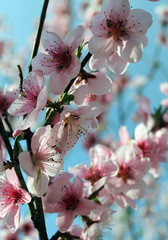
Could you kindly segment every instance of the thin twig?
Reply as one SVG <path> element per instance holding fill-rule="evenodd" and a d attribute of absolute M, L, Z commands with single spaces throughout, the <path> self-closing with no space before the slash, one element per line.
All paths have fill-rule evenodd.
<path fill-rule="evenodd" d="M 31 72 L 32 71 L 32 67 L 31 62 L 32 60 L 37 54 L 40 42 L 42 32 L 44 24 L 45 19 L 48 6 L 49 0 L 45 0 L 43 6 L 40 18 L 39 23 L 37 30 L 37 31 L 34 44 L 32 54 L 30 63 L 29 67 L 28 72 Z"/>
<path fill-rule="evenodd" d="M 82 69 L 83 71 L 83 69 L 89 60 L 92 55 L 89 51 L 81 63 L 81 66 L 80 73 Z M 65 89 L 64 92 L 64 93 L 68 93 L 69 90 L 73 84 L 78 75 L 76 77 L 72 79 Z"/>
<path fill-rule="evenodd" d="M 20 82 L 19 86 L 20 90 L 21 93 L 23 89 L 23 73 L 20 65 L 17 65 L 19 72 Z"/>

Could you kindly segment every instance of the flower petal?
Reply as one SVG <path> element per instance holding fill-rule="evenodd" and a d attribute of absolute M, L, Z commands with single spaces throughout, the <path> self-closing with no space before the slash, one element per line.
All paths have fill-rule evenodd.
<path fill-rule="evenodd" d="M 30 190 L 30 192 L 34 195 L 38 197 L 42 197 L 46 192 L 48 187 L 48 181 L 49 183 L 48 175 L 47 177 L 44 173 L 40 173 L 40 174 L 37 180 L 37 177 L 36 179 L 29 176 L 28 175 L 27 181 L 27 185 Z"/>
<path fill-rule="evenodd" d="M 32 177 L 35 178 L 37 177 L 37 171 L 32 162 L 32 161 L 31 157 L 30 152 L 21 152 L 19 155 L 19 159 L 20 165 L 23 170 L 27 175 Z"/>
<path fill-rule="evenodd" d="M 130 38 L 129 40 L 125 41 L 123 41 L 123 46 L 119 48 L 119 52 L 118 52 L 119 54 L 125 61 L 134 63 L 139 61 L 141 59 L 143 51 L 143 45 L 141 41 L 139 39 L 135 38 Z"/>
<path fill-rule="evenodd" d="M 94 95 L 103 95 L 108 93 L 111 92 L 112 88 L 112 83 L 111 79 L 104 74 L 105 73 L 97 72 L 99 73 L 94 73 L 94 76 L 97 78 L 89 78 L 88 81 L 88 87 L 89 93 L 93 94 Z"/>
<path fill-rule="evenodd" d="M 131 10 L 129 15 L 127 19 L 127 23 L 126 28 L 132 29 L 131 30 L 130 35 L 136 37 L 138 37 L 140 35 L 144 35 L 152 24 L 152 15 L 148 12 L 144 10 L 140 9 L 133 9 L 135 10 Z"/>
<path fill-rule="evenodd" d="M 107 36 L 108 29 L 106 23 L 106 19 L 104 15 L 105 14 L 96 14 L 91 20 L 89 24 L 89 27 L 92 32 L 94 36 L 100 37 L 104 36 L 103 37 Z"/>
<path fill-rule="evenodd" d="M 114 52 L 111 54 L 106 59 L 106 65 L 110 71 L 114 72 L 114 73 L 119 75 L 124 73 L 127 69 L 129 65 L 129 63 L 125 60 L 120 57 L 116 52 Z"/>
<path fill-rule="evenodd" d="M 56 224 L 60 232 L 65 232 L 69 229 L 73 222 L 74 217 L 75 217 L 74 211 L 70 210 L 68 211 L 66 211 L 62 213 L 59 213 L 56 220 Z"/>
<path fill-rule="evenodd" d="M 7 225 L 11 230 L 13 232 L 15 232 L 19 226 L 20 220 L 20 206 L 18 205 L 13 205 L 9 212 L 8 213 L 6 221 Z"/>
<path fill-rule="evenodd" d="M 66 37 L 64 41 L 70 48 L 71 55 L 73 52 L 74 54 L 74 52 L 77 48 L 82 42 L 84 33 L 84 27 L 81 25 L 78 26 L 74 29 L 69 32 Z"/>
<path fill-rule="evenodd" d="M 89 40 L 88 45 L 89 49 L 92 54 L 94 54 L 95 59 L 96 58 L 100 58 L 104 57 L 108 55 L 116 49 L 117 44 L 110 36 L 109 38 L 97 37 L 94 36 Z"/>
<path fill-rule="evenodd" d="M 123 20 L 125 20 L 128 16 L 130 12 L 130 8 L 129 1 L 127 0 L 112 0 L 114 1 L 108 0 L 104 0 L 102 3 L 102 13 L 109 19 L 114 19 L 114 21 Z"/>

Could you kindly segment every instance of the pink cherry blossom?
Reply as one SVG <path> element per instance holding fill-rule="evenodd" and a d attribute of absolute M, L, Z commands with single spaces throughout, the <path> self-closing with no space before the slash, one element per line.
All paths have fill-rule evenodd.
<path fill-rule="evenodd" d="M 8 169 L 2 176 L 1 174 L 0 183 L 0 218 L 4 218 L 6 215 L 6 223 L 7 225 L 13 232 L 16 231 L 19 226 L 20 220 L 20 204 L 23 204 L 28 203 L 31 201 L 31 197 L 24 189 L 20 188 L 18 180 L 16 175 L 14 171 L 14 169 L 10 170 Z"/>
<path fill-rule="evenodd" d="M 124 126 L 120 128 L 119 133 L 121 141 L 121 144 L 131 144 L 134 148 L 138 155 L 141 157 L 149 158 L 151 165 L 150 171 L 154 177 L 158 177 L 159 173 L 158 174 L 159 168 L 159 163 L 164 161 L 165 163 L 167 154 L 166 154 L 168 146 L 168 134 L 167 129 L 164 128 L 160 129 L 153 133 L 154 132 L 148 132 L 148 130 L 146 126 L 142 123 L 140 123 L 135 129 L 134 135 L 134 139 L 130 139 L 127 129 Z"/>
<path fill-rule="evenodd" d="M 89 50 L 93 54 L 95 58 L 109 57 L 111 54 L 111 61 L 106 62 L 108 67 L 110 68 L 111 63 L 116 62 L 115 64 L 121 65 L 121 61 L 125 61 L 122 63 L 123 67 L 121 69 L 120 66 L 112 68 L 114 72 L 116 68 L 116 70 L 121 73 L 124 69 L 125 62 L 130 62 L 134 63 L 139 61 L 142 56 L 144 47 L 147 45 L 147 39 L 145 35 L 148 29 L 152 23 L 152 18 L 151 14 L 145 11 L 140 9 L 130 10 L 130 6 L 128 0 L 118 0 L 120 1 L 112 0 L 103 0 L 102 4 L 101 13 L 94 16 L 91 21 L 89 26 L 94 36 L 90 40 L 88 44 Z M 115 53 L 115 62 L 113 55 L 116 51 L 117 55 Z"/>
<path fill-rule="evenodd" d="M 80 24 L 77 28 L 68 33 L 67 37 L 66 37 L 64 43 L 56 33 L 50 32 L 45 32 L 42 37 L 42 42 L 44 47 L 48 54 L 39 53 L 32 61 L 33 70 L 42 70 L 45 75 L 50 75 L 49 84 L 49 89 L 52 93 L 57 94 L 62 93 L 65 88 L 68 84 L 71 79 L 77 76 L 80 70 L 80 62 L 79 58 L 74 54 L 78 46 L 82 43 L 84 29 Z"/>
<path fill-rule="evenodd" d="M 60 154 L 56 152 L 53 148 L 49 147 L 47 142 L 49 141 L 51 133 L 51 128 L 48 124 L 48 126 L 39 128 L 36 130 L 32 138 L 31 143 L 32 157 L 30 153 L 31 152 L 23 152 L 19 154 L 19 161 L 21 166 L 24 171 L 28 176 L 28 186 L 30 189 L 31 193 L 37 196 L 41 196 L 46 192 L 48 187 L 49 177 L 47 176 L 55 176 L 57 172 L 58 172 L 62 169 L 63 165 L 63 160 Z"/>
<path fill-rule="evenodd" d="M 159 163 L 161 162 L 165 162 L 166 160 L 168 145 L 168 134 L 167 129 L 164 128 L 160 129 L 153 133 L 152 132 L 148 133 L 148 131 L 144 124 L 140 124 L 136 127 L 135 132 L 135 141 L 137 145 L 141 150 L 143 154 L 143 156 L 149 158 L 150 160 L 151 165 L 151 169 L 150 172 L 155 176 L 153 177 L 158 177 Z"/>
<path fill-rule="evenodd" d="M 36 71 L 29 73 L 27 77 L 23 82 L 23 88 L 19 94 L 18 98 L 14 101 L 8 110 L 8 111 L 11 115 L 18 116 L 22 116 L 27 114 L 27 115 L 23 121 L 20 129 L 24 130 L 30 127 L 35 121 L 40 111 L 45 108 L 47 102 L 48 94 L 46 87 L 44 87 L 44 78 L 41 71 Z"/>
<path fill-rule="evenodd" d="M 50 204 L 61 201 L 62 195 L 62 190 L 63 188 L 66 184 L 73 176 L 71 173 L 66 172 L 62 170 L 51 180 L 48 188 L 46 193 L 43 197 L 44 203 L 44 210 L 50 208 Z M 57 182 L 57 189 L 56 194 L 53 194 L 53 193 L 55 190 L 55 182 Z"/>
<path fill-rule="evenodd" d="M 56 224 L 60 232 L 66 232 L 70 227 L 76 215 L 87 215 L 90 213 L 91 209 L 95 208 L 95 203 L 90 200 L 83 198 L 83 181 L 78 177 L 74 178 L 73 183 L 69 181 L 67 181 L 63 186 L 61 179 L 56 177 L 52 181 L 52 190 L 54 187 L 54 191 L 50 192 L 54 198 L 52 202 L 52 198 L 51 196 L 50 199 L 51 201 L 49 205 L 46 200 L 49 196 L 48 195 L 48 190 L 46 194 L 46 195 L 43 200 L 43 201 L 45 212 L 54 213 L 54 212 L 59 213 L 56 220 Z M 54 196 L 57 195 L 57 186 L 60 186 L 58 185 L 62 186 L 61 198 L 60 200 L 56 202 Z M 50 184 L 49 187 L 50 189 Z"/>
<path fill-rule="evenodd" d="M 124 145 L 120 147 L 119 147 L 117 151 L 116 152 L 116 156 L 114 156 L 114 161 L 115 159 L 117 166 L 118 164 L 118 174 L 115 176 L 111 178 L 105 186 L 105 188 L 109 191 L 113 193 L 126 193 L 131 190 L 131 195 L 135 198 L 137 195 L 142 197 L 144 194 L 144 192 L 146 185 L 143 179 L 143 177 L 147 172 L 149 170 L 150 166 L 149 158 L 143 158 L 138 156 L 133 146 L 129 145 Z"/>
<path fill-rule="evenodd" d="M 88 193 L 89 195 L 101 188 L 111 177 L 117 175 L 118 171 L 116 164 L 112 161 L 111 156 L 113 154 L 114 154 L 109 148 L 100 144 L 99 144 L 92 148 L 91 148 L 89 152 L 91 159 L 90 167 L 89 167 L 85 165 L 78 165 L 75 167 L 69 168 L 69 171 L 74 174 L 88 181 L 86 183 L 85 185 L 90 188 L 89 189 Z"/>
<path fill-rule="evenodd" d="M 56 148 L 62 150 L 60 151 L 65 152 L 71 149 L 77 142 L 80 136 L 83 135 L 87 134 L 90 129 L 96 128 L 97 124 L 97 120 L 96 118 L 101 112 L 101 106 L 97 103 L 91 103 L 93 102 L 86 104 L 80 106 L 75 110 L 71 108 L 65 107 L 61 114 L 60 115 L 60 121 L 56 124 L 54 126 L 52 131 L 51 140 L 51 145 Z"/>

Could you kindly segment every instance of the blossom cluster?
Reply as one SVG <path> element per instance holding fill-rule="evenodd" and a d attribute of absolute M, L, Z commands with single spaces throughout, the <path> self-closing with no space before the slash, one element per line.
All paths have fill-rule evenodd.
<path fill-rule="evenodd" d="M 161 101 L 161 106 L 154 114 L 150 109 L 149 100 L 142 96 L 136 98 L 139 108 L 133 117 L 134 122 L 139 122 L 134 131 L 134 136 L 130 137 L 126 126 L 119 126 L 119 141 L 101 141 L 96 134 L 97 128 L 103 122 L 107 107 L 128 83 L 127 78 L 123 75 L 113 85 L 109 72 L 119 75 L 125 73 L 130 63 L 138 63 L 142 58 L 144 49 L 148 43 L 146 34 L 152 23 L 152 17 L 150 13 L 141 9 L 132 9 L 128 0 L 105 0 L 97 1 L 98 9 L 101 5 L 100 13 L 93 13 L 89 23 L 86 27 L 79 25 L 74 29 L 68 32 L 64 40 L 56 33 L 47 30 L 47 23 L 41 39 L 44 50 L 32 58 L 30 70 L 25 79 L 21 79 L 18 87 L 14 86 L 10 89 L 0 92 L 0 112 L 1 124 L 14 140 L 13 150 L 7 135 L 2 131 L 0 139 L 0 218 L 6 217 L 6 225 L 14 233 L 20 225 L 20 205 L 28 203 L 31 213 L 33 222 L 38 231 L 42 231 L 38 219 L 40 215 L 39 209 L 36 205 L 40 199 L 44 213 L 58 213 L 56 220 L 56 225 L 58 229 L 55 239 L 63 239 L 69 236 L 75 239 L 92 240 L 101 234 L 102 227 L 112 224 L 114 210 L 113 206 L 118 205 L 124 209 L 128 207 L 137 209 L 137 200 L 144 197 L 148 186 L 145 177 L 150 174 L 155 178 L 159 176 L 160 163 L 166 161 L 168 145 L 168 132 L 167 128 L 168 116 L 167 110 L 168 106 L 168 99 Z M 85 147 L 89 150 L 90 164 L 79 164 L 73 167 L 70 162 L 67 172 L 64 169 L 65 158 L 74 147 L 80 137 L 83 137 Z M 23 117 L 13 132 L 8 117 L 12 120 L 12 116 Z M 160 90 L 168 96 L 168 86 L 166 82 L 160 85 Z M 74 219 L 79 215 L 85 225 L 73 225 Z M 81 60 L 84 48 L 88 43 L 89 53 Z M 89 30 L 92 35 L 86 43 L 85 36 Z M 26 175 L 27 185 L 22 175 L 20 167 Z M 7 162 L 6 147 L 11 159 Z M 43 122 L 39 124 L 39 118 L 44 114 Z M 27 149 L 25 150 L 23 139 L 27 141 Z M 89 68 L 84 68 L 89 60 Z M 67 15 L 67 8 L 64 9 Z"/>

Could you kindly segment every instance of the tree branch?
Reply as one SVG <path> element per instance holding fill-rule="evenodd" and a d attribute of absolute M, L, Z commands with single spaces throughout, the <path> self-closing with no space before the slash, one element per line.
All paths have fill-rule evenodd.
<path fill-rule="evenodd" d="M 31 62 L 32 60 L 37 54 L 40 42 L 42 32 L 44 24 L 45 19 L 48 6 L 49 0 L 44 0 L 44 2 L 41 14 L 39 23 L 36 35 L 34 44 L 32 54 L 30 63 L 28 72 L 31 72 L 32 71 L 32 67 Z"/>

